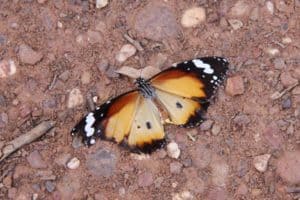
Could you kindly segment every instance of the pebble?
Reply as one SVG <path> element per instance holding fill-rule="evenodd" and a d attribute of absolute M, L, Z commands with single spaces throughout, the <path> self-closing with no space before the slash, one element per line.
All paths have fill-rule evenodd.
<path fill-rule="evenodd" d="M 220 126 L 216 124 L 214 124 L 211 131 L 212 133 L 212 135 L 216 136 L 220 133 L 221 129 L 221 126 Z"/>
<path fill-rule="evenodd" d="M 121 47 L 120 51 L 116 54 L 116 60 L 120 63 L 121 63 L 125 62 L 128 58 L 132 56 L 136 53 L 136 49 L 133 45 L 129 44 L 125 44 L 125 45 Z"/>
<path fill-rule="evenodd" d="M 280 130 L 277 124 L 276 123 L 275 123 L 268 124 L 263 133 L 263 136 L 265 140 L 269 145 L 270 146 L 275 149 L 279 149 L 281 146 L 283 142 L 283 138 L 280 132 Z"/>
<path fill-rule="evenodd" d="M 267 170 L 268 162 L 271 156 L 271 154 L 265 154 L 263 155 L 255 156 L 253 160 L 253 164 L 256 170 L 260 172 L 265 172 Z"/>
<path fill-rule="evenodd" d="M 249 119 L 248 115 L 244 114 L 238 114 L 233 120 L 234 123 L 239 126 L 244 126 L 250 123 L 250 119 Z"/>
<path fill-rule="evenodd" d="M 96 31 L 88 30 L 87 33 L 87 41 L 92 44 L 101 43 L 103 39 L 100 33 Z"/>
<path fill-rule="evenodd" d="M 200 130 L 203 131 L 209 131 L 207 130 L 211 129 L 212 126 L 214 122 L 212 121 L 214 120 L 207 120 L 203 122 L 200 126 Z"/>
<path fill-rule="evenodd" d="M 122 67 L 116 71 L 118 73 L 129 77 L 135 79 L 139 77 L 140 77 L 140 70 L 130 67 L 126 66 L 124 66 Z"/>
<path fill-rule="evenodd" d="M 138 183 L 139 187 L 147 187 L 153 184 L 153 182 L 154 182 L 152 173 L 148 172 L 145 172 L 141 174 L 138 177 Z"/>
<path fill-rule="evenodd" d="M 51 193 L 52 192 L 55 190 L 55 184 L 51 181 L 46 181 L 45 183 L 45 187 L 47 191 Z"/>
<path fill-rule="evenodd" d="M 243 25 L 242 21 L 235 19 L 229 19 L 228 22 L 233 29 L 233 30 L 237 30 L 243 27 Z"/>
<path fill-rule="evenodd" d="M 194 7 L 184 11 L 184 12 L 182 16 L 181 21 L 182 26 L 187 28 L 192 27 L 194 27 L 201 23 L 202 23 L 206 20 L 206 16 L 205 9 L 201 7 Z"/>
<path fill-rule="evenodd" d="M 167 147 L 167 153 L 169 157 L 173 158 L 178 159 L 180 155 L 180 150 L 177 143 L 173 142 L 172 142 L 168 144 Z"/>
<path fill-rule="evenodd" d="M 180 193 L 176 193 L 172 195 L 172 200 L 191 200 L 195 199 L 191 192 L 187 191 L 183 191 Z"/>
<path fill-rule="evenodd" d="M 268 55 L 273 57 L 279 54 L 281 52 L 276 48 L 267 48 L 265 51 Z"/>
<path fill-rule="evenodd" d="M 17 70 L 17 68 L 14 61 L 10 59 L 8 60 L 4 60 L 0 61 L 0 78 L 5 78 L 9 76 L 11 76 L 15 74 Z"/>
<path fill-rule="evenodd" d="M 181 33 L 181 29 L 177 22 L 176 16 L 170 8 L 166 5 L 159 3 L 150 3 L 142 9 L 139 12 L 135 17 L 134 28 L 139 35 L 145 38 L 156 41 L 160 41 L 164 39 L 168 39 L 177 37 Z"/>
<path fill-rule="evenodd" d="M 43 58 L 43 54 L 39 52 L 35 51 L 29 46 L 25 44 L 23 44 L 19 46 L 19 53 L 18 51 L 19 57 L 21 62 L 25 64 L 34 65 L 38 62 Z"/>
<path fill-rule="evenodd" d="M 89 84 L 91 80 L 91 75 L 88 71 L 84 71 L 81 76 L 81 83 L 84 84 Z"/>
<path fill-rule="evenodd" d="M 80 90 L 77 88 L 75 88 L 70 91 L 68 100 L 67 105 L 68 108 L 73 108 L 82 104 L 84 100 Z"/>
<path fill-rule="evenodd" d="M 4 128 L 8 123 L 8 115 L 7 114 L 3 112 L 4 113 L 0 113 L 0 128 Z"/>
<path fill-rule="evenodd" d="M 268 12 L 272 15 L 274 14 L 274 5 L 272 1 L 267 1 L 265 4 L 266 7 Z"/>
<path fill-rule="evenodd" d="M 67 167 L 70 169 L 77 169 L 80 165 L 80 160 L 78 158 L 74 157 L 72 159 L 67 162 Z"/>
<path fill-rule="evenodd" d="M 170 165 L 170 172 L 173 174 L 180 174 L 183 166 L 184 165 L 179 162 L 171 162 Z"/>
<path fill-rule="evenodd" d="M 210 165 L 211 166 L 211 170 L 212 182 L 215 186 L 224 187 L 226 186 L 226 183 L 229 171 L 229 167 L 227 163 L 223 160 L 219 158 L 214 158 L 216 159 L 213 159 Z"/>
<path fill-rule="evenodd" d="M 292 43 L 292 39 L 289 37 L 286 37 L 282 38 L 282 43 L 284 44 L 288 44 Z"/>
<path fill-rule="evenodd" d="M 82 138 L 80 137 L 73 137 L 72 143 L 72 147 L 75 149 L 77 149 L 81 147 L 82 146 L 83 146 Z"/>
<path fill-rule="evenodd" d="M 108 4 L 108 0 L 96 0 L 96 8 L 100 9 L 106 7 Z"/>
<path fill-rule="evenodd" d="M 286 181 L 292 184 L 300 184 L 300 172 L 299 168 L 300 158 L 300 151 L 298 150 L 299 151 L 286 152 L 278 159 L 277 166 L 277 172 L 280 177 Z"/>
<path fill-rule="evenodd" d="M 249 14 L 250 8 L 250 7 L 247 2 L 248 1 L 243 0 L 239 0 L 239 2 L 238 0 L 230 10 L 229 14 L 232 16 L 237 17 L 245 16 L 245 15 Z"/>
<path fill-rule="evenodd" d="M 47 0 L 38 0 L 36 1 L 40 4 L 44 4 Z"/>
<path fill-rule="evenodd" d="M 227 79 L 226 87 L 225 89 L 226 93 L 232 96 L 240 95 L 244 93 L 245 92 L 245 88 L 244 83 L 242 76 L 237 75 L 232 77 L 231 77 Z"/>
<path fill-rule="evenodd" d="M 46 163 L 43 159 L 39 152 L 36 150 L 35 150 L 32 152 L 27 156 L 27 160 L 31 167 L 36 169 L 43 168 L 47 168 L 47 164 Z"/>
<path fill-rule="evenodd" d="M 117 162 L 117 158 L 116 158 L 115 154 L 105 149 L 99 148 L 95 153 L 89 154 L 87 155 L 86 159 L 86 163 L 88 171 L 92 173 L 94 175 L 98 177 L 104 177 L 108 178 L 112 176 L 115 170 Z"/>
<path fill-rule="evenodd" d="M 280 80 L 282 84 L 284 87 L 288 87 L 296 84 L 297 82 L 298 84 L 298 80 L 292 77 L 290 73 L 288 72 L 282 72 L 280 76 Z"/>
<path fill-rule="evenodd" d="M 291 98 L 286 98 L 288 99 L 283 100 L 281 106 L 282 104 L 282 108 L 284 109 L 288 109 L 291 108 L 292 104 Z"/>
<path fill-rule="evenodd" d="M 280 69 L 278 70 L 282 69 L 285 69 L 286 67 L 286 65 L 284 59 L 280 58 L 276 58 L 273 60 L 273 64 L 275 69 Z"/>

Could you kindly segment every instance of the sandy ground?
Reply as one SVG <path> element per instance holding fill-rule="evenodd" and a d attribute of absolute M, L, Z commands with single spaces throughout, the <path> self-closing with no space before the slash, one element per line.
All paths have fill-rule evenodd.
<path fill-rule="evenodd" d="M 135 0 L 111 0 L 102 8 L 87 0 L 1 0 L 0 7 L 0 148 L 4 147 L 8 142 L 24 134 L 42 121 L 51 120 L 56 122 L 55 127 L 43 136 L 18 150 L 0 163 L 0 199 L 96 199 L 174 199 L 300 199 L 300 84 L 300 4 L 299 0 L 219 1 L 196 0 L 192 1 L 166 0 L 141 1 Z M 89 111 L 88 101 L 94 97 L 98 104 L 133 87 L 132 79 L 114 72 L 125 66 L 140 70 L 150 65 L 157 71 L 167 68 L 173 63 L 197 57 L 214 55 L 226 57 L 230 62 L 230 70 L 225 86 L 220 88 L 214 103 L 209 108 L 207 115 L 208 120 L 198 128 L 186 129 L 173 126 L 165 127 L 169 140 L 177 143 L 181 151 L 179 159 L 170 158 L 165 148 L 147 156 L 133 154 L 112 142 L 100 141 L 90 148 L 84 147 L 78 139 L 73 140 L 69 132 L 79 119 Z M 119 55 L 123 46 L 127 53 L 122 60 Z M 126 40 L 125 33 L 135 42 Z M 202 7 L 194 11 L 189 10 L 195 7 Z"/>

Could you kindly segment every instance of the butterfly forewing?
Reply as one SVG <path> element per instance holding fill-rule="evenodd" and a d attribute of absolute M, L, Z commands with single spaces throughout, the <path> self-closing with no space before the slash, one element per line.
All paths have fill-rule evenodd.
<path fill-rule="evenodd" d="M 228 63 L 226 59 L 219 57 L 204 57 L 176 64 L 173 67 L 159 73 L 150 80 L 151 84 L 156 88 L 157 98 L 164 106 L 168 112 L 172 123 L 189 127 L 197 125 L 203 120 L 203 113 L 208 107 L 210 98 L 214 95 L 218 87 L 223 81 L 228 67 Z M 184 109 L 180 108 L 184 104 L 185 108 Z"/>

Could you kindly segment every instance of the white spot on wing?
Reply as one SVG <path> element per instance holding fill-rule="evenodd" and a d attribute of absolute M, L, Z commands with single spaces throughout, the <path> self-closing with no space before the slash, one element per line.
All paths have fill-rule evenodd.
<path fill-rule="evenodd" d="M 216 80 L 218 79 L 218 77 L 214 75 L 213 74 L 213 79 Z"/>
<path fill-rule="evenodd" d="M 85 121 L 86 123 L 85 127 L 84 128 L 85 133 L 86 131 L 86 136 L 89 137 L 93 135 L 95 130 L 96 129 L 92 128 L 92 124 L 93 125 L 95 121 L 94 115 L 92 112 L 88 114 Z"/>
<path fill-rule="evenodd" d="M 90 144 L 95 144 L 95 139 L 93 137 L 90 141 Z"/>
<path fill-rule="evenodd" d="M 196 60 L 192 60 L 192 61 L 197 68 L 203 68 L 204 73 L 209 74 L 213 74 L 214 72 L 214 71 L 209 64 L 203 63 L 203 61 L 199 59 L 194 59 Z"/>

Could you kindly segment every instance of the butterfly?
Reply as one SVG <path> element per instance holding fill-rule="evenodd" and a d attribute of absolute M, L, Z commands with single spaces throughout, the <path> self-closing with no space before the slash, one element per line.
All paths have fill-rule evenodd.
<path fill-rule="evenodd" d="M 225 78 L 229 63 L 226 58 L 218 57 L 203 57 L 175 64 L 171 67 L 155 75 L 151 79 L 137 78 L 135 81 L 136 89 L 127 92 L 107 101 L 88 114 L 72 129 L 71 133 L 73 136 L 80 134 L 85 144 L 90 145 L 95 144 L 97 138 L 114 141 L 119 144 L 124 144 L 132 150 L 140 152 L 149 153 L 164 146 L 166 135 L 164 131 L 164 124 L 174 124 L 189 128 L 197 126 L 204 121 L 203 115 L 206 111 L 219 85 L 221 85 Z M 162 113 L 164 110 L 167 115 L 167 119 L 163 120 Z"/>

